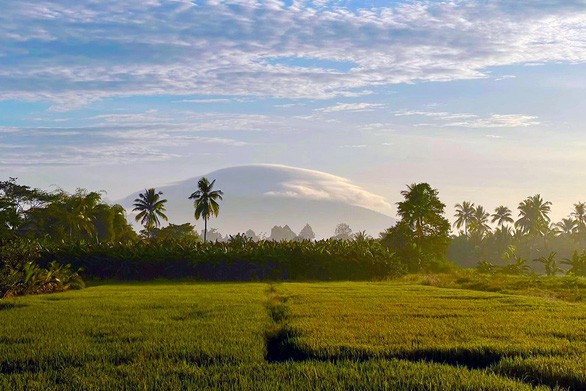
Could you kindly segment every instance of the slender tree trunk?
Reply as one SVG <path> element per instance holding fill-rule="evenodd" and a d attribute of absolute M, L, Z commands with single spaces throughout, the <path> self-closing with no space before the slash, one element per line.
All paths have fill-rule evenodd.
<path fill-rule="evenodd" d="M 207 218 L 204 217 L 204 243 L 206 243 L 207 237 Z"/>

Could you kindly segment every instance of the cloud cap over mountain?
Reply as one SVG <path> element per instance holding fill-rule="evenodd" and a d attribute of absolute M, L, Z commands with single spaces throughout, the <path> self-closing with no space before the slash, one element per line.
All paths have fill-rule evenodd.
<path fill-rule="evenodd" d="M 289 225 L 296 233 L 307 223 L 311 224 L 318 238 L 332 236 L 336 224 L 343 222 L 348 223 L 355 231 L 364 230 L 375 236 L 384 229 L 394 224 L 394 219 L 390 217 L 392 207 L 382 196 L 371 193 L 344 178 L 318 171 L 279 165 L 264 164 L 232 167 L 218 170 L 205 175 L 209 180 L 216 180 L 215 188 L 223 190 L 225 194 L 221 207 L 219 219 L 211 219 L 211 227 L 217 227 L 223 234 L 230 233 L 243 232 L 250 228 L 258 232 L 268 232 L 275 225 Z M 192 201 L 187 198 L 195 189 L 200 176 L 156 189 L 162 190 L 167 201 L 168 215 L 172 223 L 194 222 Z M 131 211 L 132 200 L 137 197 L 138 192 L 129 196 L 121 202 L 127 209 Z M 198 229 L 202 228 L 203 222 L 196 222 Z"/>

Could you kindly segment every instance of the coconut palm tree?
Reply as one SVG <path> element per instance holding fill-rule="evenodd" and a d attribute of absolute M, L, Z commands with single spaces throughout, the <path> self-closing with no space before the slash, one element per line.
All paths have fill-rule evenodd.
<path fill-rule="evenodd" d="M 454 225 L 458 230 L 464 225 L 464 232 L 465 236 L 468 236 L 468 229 L 473 219 L 474 211 L 475 211 L 474 207 L 474 203 L 465 200 L 462 204 L 456 204 L 455 206 L 456 212 L 454 216 L 456 219 Z"/>
<path fill-rule="evenodd" d="M 543 235 L 548 231 L 550 219 L 548 215 L 551 210 L 551 202 L 543 200 L 539 194 L 529 197 L 520 203 L 518 207 L 519 213 L 519 218 L 515 223 L 515 227 L 520 229 L 524 234 Z"/>
<path fill-rule="evenodd" d="M 514 223 L 514 219 L 512 217 L 512 212 L 508 207 L 504 206 L 500 206 L 496 208 L 495 207 L 495 211 L 492 215 L 491 214 L 492 218 L 491 222 L 494 223 L 496 222 L 499 227 L 501 227 L 505 225 L 503 224 L 510 223 Z"/>
<path fill-rule="evenodd" d="M 576 232 L 577 228 L 577 221 L 571 218 L 563 218 L 562 220 L 554 225 L 553 228 L 554 233 L 558 236 L 565 235 L 569 236 Z"/>
<path fill-rule="evenodd" d="M 210 182 L 207 178 L 203 177 L 197 182 L 198 190 L 191 194 L 188 198 L 194 200 L 195 214 L 194 213 L 196 221 L 202 216 L 204 220 L 204 244 L 207 239 L 207 221 L 212 215 L 217 217 L 219 212 L 219 205 L 217 200 L 222 200 L 223 191 L 219 190 L 212 190 L 216 180 Z"/>
<path fill-rule="evenodd" d="M 133 211 L 137 211 L 139 212 L 134 219 L 144 225 L 147 238 L 152 238 L 152 234 L 154 229 L 159 227 L 161 223 L 159 217 L 168 222 L 168 218 L 164 213 L 166 210 L 164 205 L 168 200 L 160 198 L 163 193 L 161 191 L 157 192 L 154 188 L 145 189 L 145 192 L 139 194 L 139 198 L 136 198 L 133 205 L 134 207 Z"/>
<path fill-rule="evenodd" d="M 574 209 L 570 215 L 575 219 L 576 223 L 576 229 L 580 243 L 583 240 L 586 233 L 586 202 L 579 202 L 574 205 Z"/>
<path fill-rule="evenodd" d="M 485 210 L 483 206 L 479 205 L 474 209 L 472 220 L 470 223 L 470 231 L 477 235 L 481 240 L 486 234 L 492 230 L 488 224 L 488 220 L 491 215 Z"/>

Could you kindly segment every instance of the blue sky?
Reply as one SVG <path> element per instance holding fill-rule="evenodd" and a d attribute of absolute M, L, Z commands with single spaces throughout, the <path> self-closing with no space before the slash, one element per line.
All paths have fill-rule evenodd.
<path fill-rule="evenodd" d="M 42 1 L 5 0 L 0 18 L 0 177 L 17 176 L 22 182 L 45 188 L 57 185 L 73 191 L 77 186 L 108 191 L 110 199 L 118 199 L 140 188 L 165 184 L 229 166 L 254 163 L 275 163 L 324 171 L 346 178 L 394 203 L 407 183 L 424 180 L 440 190 L 441 199 L 449 206 L 468 199 L 492 209 L 503 203 L 514 209 L 522 198 L 539 192 L 552 203 L 555 220 L 567 216 L 573 203 L 586 200 L 584 110 L 586 103 L 586 1 L 288 1 L 216 0 Z"/>

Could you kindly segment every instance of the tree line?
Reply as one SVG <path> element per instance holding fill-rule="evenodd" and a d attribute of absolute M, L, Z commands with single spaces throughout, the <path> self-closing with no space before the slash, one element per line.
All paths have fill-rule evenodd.
<path fill-rule="evenodd" d="M 582 250 L 586 232 L 586 203 L 576 203 L 568 218 L 552 225 L 550 217 L 551 202 L 546 201 L 538 194 L 527 198 L 518 204 L 518 218 L 514 219 L 512 210 L 505 206 L 498 206 L 492 214 L 469 200 L 457 205 L 453 227 L 458 233 L 452 234 L 452 226 L 445 216 L 445 205 L 439 200 L 439 192 L 427 183 L 413 183 L 400 193 L 404 199 L 397 203 L 399 221 L 374 240 L 364 232 L 353 233 L 348 224 L 342 223 L 336 227 L 333 239 L 356 241 L 378 241 L 393 253 L 395 258 L 409 271 L 432 270 L 446 270 L 452 267 L 447 259 L 466 266 L 480 265 L 485 268 L 508 265 L 519 260 L 539 260 L 545 269 L 556 270 L 552 262 L 562 259 L 581 258 L 573 252 Z M 146 188 L 133 202 L 134 218 L 144 226 L 138 235 L 126 219 L 124 208 L 119 205 L 109 205 L 102 199 L 103 193 L 79 189 L 70 194 L 60 189 L 50 192 L 19 184 L 15 178 L 0 182 L 0 242 L 22 238 L 62 243 L 120 243 L 144 241 L 152 243 L 168 242 L 197 243 L 200 239 L 191 223 L 162 225 L 167 219 L 165 206 L 167 202 L 162 193 L 154 188 Z M 288 225 L 273 227 L 269 239 L 250 230 L 242 235 L 222 237 L 215 229 L 208 230 L 208 221 L 219 214 L 223 192 L 215 188 L 215 182 L 201 177 L 194 192 L 186 197 L 194 201 L 194 218 L 204 220 L 203 242 L 222 240 L 229 244 L 240 237 L 253 241 L 275 240 L 280 241 L 312 241 L 316 236 L 308 223 L 297 235 Z M 491 223 L 496 224 L 496 229 L 491 229 Z"/>
<path fill-rule="evenodd" d="M 527 261 L 533 262 L 549 274 L 555 274 L 560 268 L 556 266 L 559 260 L 572 265 L 572 261 L 581 257 L 586 241 L 586 202 L 576 202 L 567 217 L 558 222 L 552 222 L 550 216 L 552 203 L 543 199 L 539 193 L 518 202 L 516 218 L 510 208 L 503 205 L 496 207 L 491 214 L 482 206 L 470 201 L 455 204 L 454 227 L 458 232 L 452 238 L 448 253 L 450 259 L 467 267 L 481 262 L 485 269 L 488 265 L 501 266 L 513 260 L 523 266 L 527 266 Z M 491 223 L 497 225 L 493 230 Z"/>

